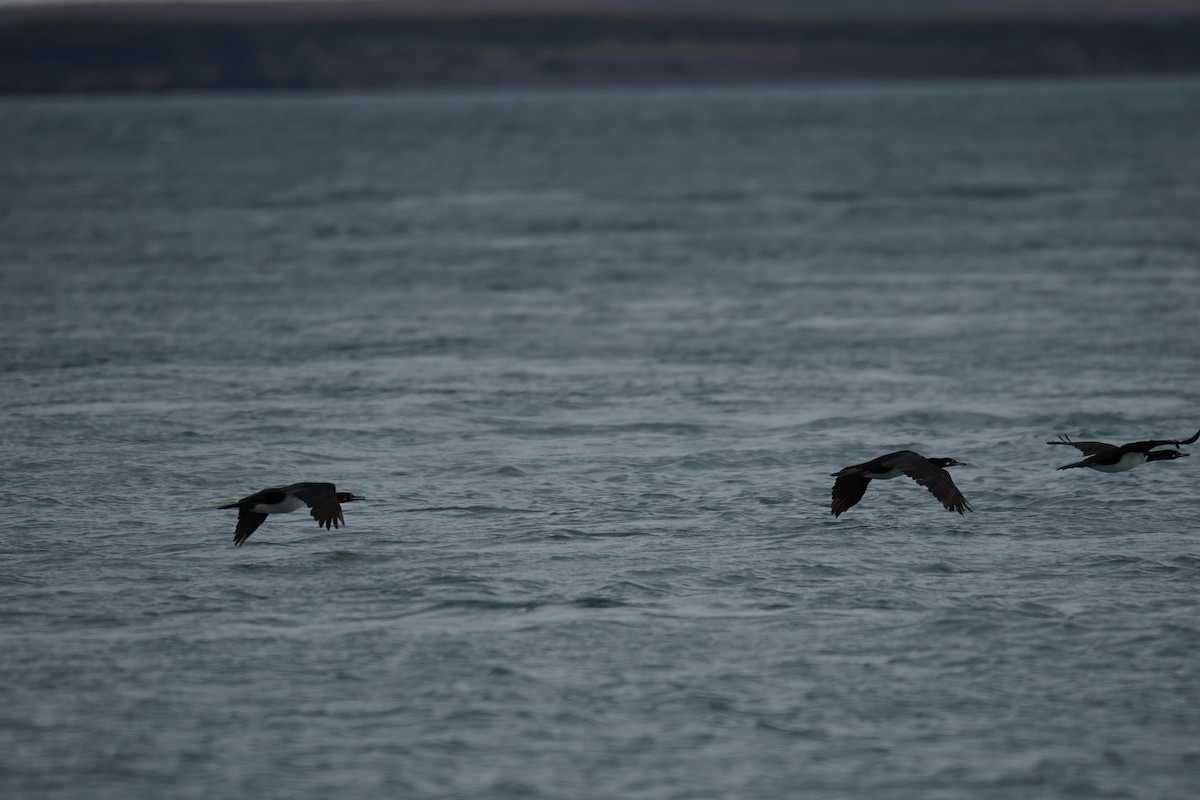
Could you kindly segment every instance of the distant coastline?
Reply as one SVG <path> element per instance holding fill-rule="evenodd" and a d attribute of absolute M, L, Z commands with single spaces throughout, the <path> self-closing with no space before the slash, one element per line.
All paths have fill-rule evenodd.
<path fill-rule="evenodd" d="M 899 80 L 1200 75 L 1200 14 L 1117 18 L 970 17 L 805 18 L 780 14 L 718 13 L 512 13 L 494 16 L 466 13 L 386 13 L 381 5 L 367 3 L 354 12 L 285 14 L 279 7 L 206 7 L 202 5 L 76 6 L 68 13 L 53 7 L 0 14 L 0 94 L 31 94 L 208 91 L 407 90 L 450 88 L 541 88 L 765 84 Z"/>

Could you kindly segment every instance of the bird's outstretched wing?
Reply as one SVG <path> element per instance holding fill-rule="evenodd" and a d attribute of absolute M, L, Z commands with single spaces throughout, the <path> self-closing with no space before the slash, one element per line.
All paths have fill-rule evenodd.
<path fill-rule="evenodd" d="M 267 515 L 253 511 L 244 507 L 239 507 L 238 519 L 234 537 L 235 546 L 241 546 L 248 537 L 267 519 Z"/>
<path fill-rule="evenodd" d="M 343 513 L 337 498 L 335 485 L 331 483 L 300 483 L 289 487 L 289 493 L 303 501 L 310 509 L 311 516 L 317 521 L 318 526 L 328 529 L 338 527 L 345 524 Z"/>
<path fill-rule="evenodd" d="M 903 472 L 920 485 L 928 489 L 943 505 L 947 510 L 956 511 L 961 514 L 971 509 L 966 499 L 958 489 L 947 471 L 931 463 L 925 458 L 913 453 L 897 460 L 895 467 Z"/>
<path fill-rule="evenodd" d="M 1123 446 L 1122 449 L 1126 451 L 1143 452 L 1148 452 L 1155 447 L 1166 445 L 1173 445 L 1177 450 L 1182 445 L 1195 443 L 1200 437 L 1200 431 L 1198 431 L 1191 437 L 1184 440 L 1151 440 L 1132 443 Z"/>
<path fill-rule="evenodd" d="M 284 487 L 271 487 L 260 491 L 245 497 L 235 502 L 217 507 L 220 509 L 226 509 L 239 508 L 243 506 L 248 506 L 252 507 L 257 504 L 270 505 L 275 505 L 281 502 L 285 499 Z"/>
<path fill-rule="evenodd" d="M 1121 446 L 1120 450 L 1124 452 L 1130 452 L 1147 453 L 1154 448 L 1165 445 L 1171 445 L 1178 449 L 1183 442 L 1176 440 L 1147 440 L 1145 441 L 1133 442 Z"/>
<path fill-rule="evenodd" d="M 1111 451 L 1115 451 L 1119 449 L 1117 446 L 1107 443 L 1094 441 L 1074 441 L 1068 436 L 1060 434 L 1057 440 L 1047 442 L 1047 444 L 1056 445 L 1068 445 L 1076 448 L 1086 455 L 1090 456 Z"/>
<path fill-rule="evenodd" d="M 832 512 L 835 518 L 855 505 L 862 499 L 871 479 L 855 475 L 847 475 L 836 478 L 832 493 Z"/>

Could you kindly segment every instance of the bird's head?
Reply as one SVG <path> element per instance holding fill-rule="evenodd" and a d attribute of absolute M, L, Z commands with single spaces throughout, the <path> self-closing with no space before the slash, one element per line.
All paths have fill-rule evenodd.
<path fill-rule="evenodd" d="M 367 499 L 349 492 L 336 492 L 337 500 L 341 503 L 364 500 Z"/>
<path fill-rule="evenodd" d="M 939 467 L 946 468 L 954 466 L 961 466 L 966 464 L 957 460 L 954 458 L 930 458 L 929 461 Z"/>
<path fill-rule="evenodd" d="M 1150 452 L 1147 456 L 1147 462 L 1151 461 L 1166 460 L 1172 460 L 1188 456 L 1190 454 L 1177 450 L 1157 450 Z"/>

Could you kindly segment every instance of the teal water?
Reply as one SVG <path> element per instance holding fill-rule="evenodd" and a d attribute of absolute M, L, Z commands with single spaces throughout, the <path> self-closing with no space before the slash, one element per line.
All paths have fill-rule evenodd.
<path fill-rule="evenodd" d="M 1075 456 L 1044 443 L 1058 433 L 1109 441 L 1186 437 L 1200 428 L 1200 83 L 1150 82 L 716 91 L 28 100 L 0 102 L 0 508 L 0 795 L 16 798 L 962 798 L 1191 798 L 1200 782 L 1200 556 L 1195 517 L 1200 458 L 1113 474 L 1054 470 Z M 953 475 L 976 511 L 951 515 L 908 480 L 873 485 L 862 503 L 835 521 L 829 513 L 830 471 L 901 447 L 969 462 Z M 301 513 L 270 519 L 240 550 L 232 547 L 233 515 L 216 507 L 267 485 L 325 479 L 370 499 L 346 507 L 347 529 L 326 534 Z"/>

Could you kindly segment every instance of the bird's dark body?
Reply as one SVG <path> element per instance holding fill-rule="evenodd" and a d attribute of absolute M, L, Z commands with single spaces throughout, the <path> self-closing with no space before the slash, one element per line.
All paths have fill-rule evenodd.
<path fill-rule="evenodd" d="M 1064 435 L 1060 435 L 1058 439 L 1046 443 L 1053 445 L 1066 445 L 1076 448 L 1086 456 L 1083 460 L 1058 467 L 1057 469 L 1088 468 L 1109 473 L 1126 471 L 1142 464 L 1154 461 L 1174 460 L 1189 455 L 1178 450 L 1180 445 L 1193 443 L 1200 439 L 1200 430 L 1191 437 L 1184 440 L 1147 440 L 1118 445 L 1095 441 L 1075 441 Z M 1176 450 L 1158 450 L 1154 449 L 1166 445 L 1174 446 Z"/>
<path fill-rule="evenodd" d="M 238 508 L 239 512 L 234 537 L 235 546 L 241 546 L 258 527 L 273 513 L 287 513 L 306 505 L 319 526 L 328 530 L 345 524 L 341 503 L 365 499 L 348 492 L 337 492 L 334 484 L 319 482 L 301 482 L 284 486 L 267 488 L 234 502 L 218 507 L 222 509 Z"/>
<path fill-rule="evenodd" d="M 832 474 L 836 479 L 832 492 L 832 512 L 835 518 L 861 501 L 871 480 L 876 479 L 890 479 L 902 475 L 906 475 L 929 490 L 947 509 L 961 514 L 972 509 L 955 484 L 945 468 L 961 464 L 953 458 L 926 458 L 912 451 L 905 450 L 887 454 L 863 463 L 846 467 Z"/>

